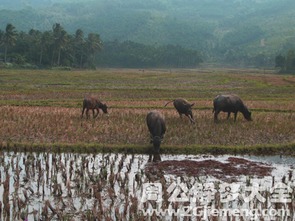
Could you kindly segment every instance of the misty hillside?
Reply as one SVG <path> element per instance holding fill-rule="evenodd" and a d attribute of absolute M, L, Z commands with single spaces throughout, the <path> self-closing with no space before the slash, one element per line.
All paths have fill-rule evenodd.
<path fill-rule="evenodd" d="M 201 51 L 205 59 L 212 61 L 216 60 L 228 62 L 234 62 L 236 58 L 240 60 L 244 57 L 251 57 L 256 58 L 260 56 L 265 60 L 273 60 L 275 55 L 295 45 L 295 0 L 148 0 L 88 0 L 84 1 L 74 0 L 1 0 L 0 7 L 0 29 L 4 29 L 7 23 L 11 23 L 19 30 L 27 31 L 32 28 L 43 31 L 52 29 L 53 23 L 60 23 L 68 32 L 73 33 L 80 27 L 85 33 L 94 32 L 99 33 L 103 41 L 117 40 L 122 41 L 128 40 L 140 43 L 154 45 L 174 44 Z"/>

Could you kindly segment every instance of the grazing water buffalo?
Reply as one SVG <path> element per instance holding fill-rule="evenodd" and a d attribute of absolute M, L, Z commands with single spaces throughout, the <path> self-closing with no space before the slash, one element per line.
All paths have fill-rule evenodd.
<path fill-rule="evenodd" d="M 92 96 L 88 97 L 85 97 L 83 101 L 83 107 L 82 111 L 81 118 L 83 118 L 83 115 L 86 108 L 86 114 L 87 120 L 89 117 L 89 110 L 91 109 L 93 113 L 93 118 L 97 117 L 99 113 L 99 109 L 103 109 L 101 110 L 105 113 L 109 113 L 107 111 L 107 105 L 102 103 L 96 98 Z M 95 110 L 97 110 L 97 114 L 95 116 Z"/>
<path fill-rule="evenodd" d="M 236 95 L 219 95 L 214 99 L 213 103 L 214 109 L 213 108 L 214 117 L 214 121 L 217 122 L 218 120 L 218 118 L 217 117 L 220 112 L 220 111 L 227 112 L 228 114 L 227 119 L 229 119 L 231 111 L 232 112 L 234 113 L 234 121 L 236 121 L 237 113 L 240 112 L 241 112 L 246 120 L 250 121 L 252 120 L 251 116 L 251 112 L 248 109 L 244 104 L 242 100 Z"/>
<path fill-rule="evenodd" d="M 151 143 L 153 143 L 154 151 L 159 152 L 161 142 L 166 131 L 166 127 L 165 120 L 164 116 L 159 112 L 157 111 L 152 111 L 148 113 L 146 119 L 147 125 L 150 133 L 151 139 Z"/>
<path fill-rule="evenodd" d="M 192 114 L 192 107 L 194 104 L 195 103 L 189 104 L 187 100 L 179 98 L 168 102 L 165 106 L 166 107 L 169 103 L 173 102 L 173 104 L 180 116 L 181 118 L 183 113 L 185 115 L 189 118 L 189 119 L 191 123 L 195 123 L 195 121 Z"/>

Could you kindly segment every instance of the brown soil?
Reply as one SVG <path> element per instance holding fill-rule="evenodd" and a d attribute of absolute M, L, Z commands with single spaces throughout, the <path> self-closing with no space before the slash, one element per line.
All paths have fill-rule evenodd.
<path fill-rule="evenodd" d="M 222 162 L 215 160 L 210 159 L 201 161 L 185 160 L 178 161 L 176 160 L 170 160 L 158 162 L 149 163 L 146 167 L 146 171 L 153 174 L 159 174 L 159 170 L 166 174 L 170 174 L 178 176 L 190 176 L 194 177 L 203 176 L 212 176 L 222 180 L 231 181 L 235 181 L 237 177 L 242 175 L 249 176 L 255 176 L 259 177 L 270 176 L 273 169 L 273 167 L 263 163 L 255 162 L 244 159 L 243 158 L 229 157 L 226 162 Z"/>

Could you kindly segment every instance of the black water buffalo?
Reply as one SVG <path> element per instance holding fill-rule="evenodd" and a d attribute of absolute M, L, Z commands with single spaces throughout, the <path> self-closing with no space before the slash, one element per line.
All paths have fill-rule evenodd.
<path fill-rule="evenodd" d="M 81 118 L 83 118 L 83 115 L 86 108 L 86 117 L 89 118 L 89 110 L 91 109 L 93 113 L 93 118 L 97 117 L 99 113 L 99 109 L 103 109 L 101 110 L 105 113 L 109 113 L 107 112 L 107 108 L 108 108 L 106 104 L 104 104 L 96 98 L 92 96 L 88 96 L 90 97 L 85 97 L 83 101 L 83 107 L 82 111 Z M 95 110 L 97 110 L 97 114 L 95 116 Z"/>
<path fill-rule="evenodd" d="M 228 114 L 227 119 L 229 119 L 231 111 L 232 112 L 234 113 L 234 121 L 236 121 L 237 113 L 240 112 L 241 112 L 246 120 L 250 121 L 252 120 L 251 116 L 251 112 L 248 109 L 244 104 L 242 100 L 236 95 L 219 95 L 214 99 L 213 104 L 214 108 L 213 109 L 214 117 L 214 121 L 217 122 L 218 120 L 218 115 L 221 111 L 229 113 Z"/>
<path fill-rule="evenodd" d="M 158 153 L 160 149 L 160 145 L 166 131 L 166 127 L 165 120 L 164 116 L 159 112 L 157 111 L 152 111 L 147 114 L 146 121 L 150 133 L 151 139 L 151 143 L 153 143 L 154 151 Z"/>
<path fill-rule="evenodd" d="M 180 116 L 181 118 L 183 113 L 185 115 L 189 118 L 189 119 L 191 123 L 195 123 L 195 121 L 192 114 L 192 107 L 194 104 L 195 103 L 189 104 L 187 100 L 180 98 L 170 101 L 166 104 L 165 103 L 165 108 L 169 103 L 173 102 L 173 104 Z"/>

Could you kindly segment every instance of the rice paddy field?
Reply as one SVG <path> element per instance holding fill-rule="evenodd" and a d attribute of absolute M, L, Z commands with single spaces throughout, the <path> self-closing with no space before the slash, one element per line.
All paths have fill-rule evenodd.
<path fill-rule="evenodd" d="M 251 69 L 212 69 L 172 70 L 150 70 L 104 69 L 92 71 L 30 70 L 1 70 L 0 77 L 0 221 L 30 220 L 97 221 L 127 221 L 137 220 L 198 221 L 202 220 L 219 221 L 230 220 L 241 221 L 260 220 L 293 221 L 295 217 L 295 166 L 294 162 L 295 146 L 295 75 L 279 75 L 271 71 Z M 214 123 L 212 101 L 217 94 L 238 94 L 252 113 L 253 121 L 247 122 L 240 113 L 235 123 L 231 116 L 228 121 L 225 113 L 220 113 L 218 123 Z M 160 154 L 153 154 L 145 118 L 148 112 L 155 109 L 161 111 L 165 115 L 167 130 L 161 148 Z M 91 110 L 89 119 L 81 118 L 83 97 L 89 95 L 94 95 L 109 106 L 109 115 L 100 113 L 98 117 L 93 120 Z M 164 108 L 164 104 L 176 98 L 183 98 L 194 104 L 193 113 L 196 123 L 192 125 L 186 117 L 180 118 L 172 104 Z"/>
<path fill-rule="evenodd" d="M 104 69 L 92 71 L 20 70 L 0 70 L 0 144 L 2 149 L 26 149 L 30 150 L 51 149 L 88 152 L 95 151 L 116 151 L 138 153 L 145 153 L 150 149 L 149 136 L 145 120 L 146 115 L 150 110 L 157 109 L 165 115 L 167 127 L 167 131 L 162 146 L 162 152 L 169 153 L 222 153 L 251 152 L 267 154 L 278 153 L 293 153 L 295 142 L 295 75 L 279 75 L 269 71 L 232 69 L 154 70 Z M 224 113 L 219 114 L 220 123 L 214 124 L 212 111 L 213 107 L 212 101 L 216 95 L 232 93 L 239 95 L 252 113 L 253 121 L 248 123 L 239 113 L 235 124 L 232 117 L 228 122 Z M 96 119 L 81 119 L 82 102 L 85 95 L 94 95 L 109 106 L 109 115 L 103 115 L 102 110 Z M 191 125 L 185 116 L 181 119 L 172 104 L 164 107 L 167 102 L 179 97 L 184 98 L 193 104 L 193 114 L 196 121 L 196 125 Z"/>
<path fill-rule="evenodd" d="M 164 220 L 171 221 L 190 221 L 222 221 L 226 220 L 247 221 L 257 220 L 288 221 L 293 221 L 295 217 L 294 206 L 294 181 L 295 171 L 288 166 L 294 159 L 289 157 L 265 158 L 257 160 L 248 157 L 244 158 L 227 156 L 162 155 L 162 161 L 154 162 L 155 156 L 131 154 L 88 154 L 37 152 L 2 152 L 0 160 L 1 181 L 0 190 L 0 219 L 5 221 L 26 220 L 39 221 L 43 220 L 64 221 L 125 221 L 129 220 L 152 221 Z M 289 188 L 282 199 L 275 199 L 283 189 L 279 188 L 284 184 Z M 259 188 L 259 193 L 250 194 L 252 189 Z M 236 197 L 230 198 L 231 193 Z M 185 165 L 179 170 L 181 164 Z M 198 170 L 193 169 L 197 166 Z M 218 166 L 218 170 L 214 167 Z"/>

